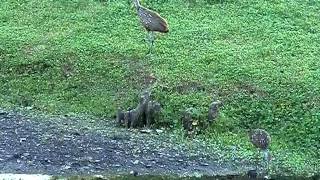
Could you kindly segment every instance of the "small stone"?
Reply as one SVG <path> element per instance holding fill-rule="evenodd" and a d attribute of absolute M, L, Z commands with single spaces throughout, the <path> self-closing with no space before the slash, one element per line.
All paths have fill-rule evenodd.
<path fill-rule="evenodd" d="M 81 167 L 81 164 L 78 162 L 72 162 L 71 165 L 73 167 Z M 85 166 L 81 168 L 86 168 L 86 166 Z"/>
<path fill-rule="evenodd" d="M 151 168 L 153 166 L 151 164 L 147 164 L 146 166 L 145 164 L 146 168 Z"/>
<path fill-rule="evenodd" d="M 101 175 L 93 175 L 93 177 L 97 178 L 101 178 L 102 180 L 103 176 Z"/>
<path fill-rule="evenodd" d="M 20 138 L 19 142 L 21 143 L 26 141 L 26 138 Z"/>
<path fill-rule="evenodd" d="M 92 148 L 92 150 L 99 151 L 104 149 L 100 147 L 95 147 L 97 148 Z"/>
<path fill-rule="evenodd" d="M 22 154 L 18 153 L 15 154 L 11 156 L 12 158 L 16 159 L 20 158 Z"/>
<path fill-rule="evenodd" d="M 0 110 L 0 115 L 7 115 L 8 113 L 4 111 Z"/>
<path fill-rule="evenodd" d="M 30 106 L 26 107 L 26 110 L 29 110 L 33 109 L 33 106 Z"/>
<path fill-rule="evenodd" d="M 266 174 L 263 178 L 266 180 L 269 180 L 271 178 L 267 175 Z"/>
<path fill-rule="evenodd" d="M 134 154 L 132 155 L 136 158 L 140 157 L 138 156 L 140 155 Z"/>
<path fill-rule="evenodd" d="M 72 135 L 78 136 L 82 135 L 78 132 L 73 132 Z"/>
<path fill-rule="evenodd" d="M 30 153 L 23 153 L 22 156 L 25 157 L 30 156 Z"/>
<path fill-rule="evenodd" d="M 34 163 L 34 161 L 30 160 L 26 162 L 28 163 L 26 164 L 33 165 Z"/>
<path fill-rule="evenodd" d="M 156 132 L 159 134 L 163 132 L 164 131 L 160 129 L 156 129 Z"/>
<path fill-rule="evenodd" d="M 143 129 L 139 131 L 142 133 L 147 133 L 148 134 L 152 132 L 152 130 L 148 129 Z"/>
<path fill-rule="evenodd" d="M 200 165 L 203 166 L 209 166 L 209 164 L 207 163 L 200 162 Z"/>
<path fill-rule="evenodd" d="M 72 169 L 71 168 L 71 166 L 67 165 L 66 165 L 61 168 L 64 170 Z"/>
<path fill-rule="evenodd" d="M 101 160 L 93 160 L 90 162 L 97 163 L 101 162 Z"/>
<path fill-rule="evenodd" d="M 130 175 L 137 176 L 138 174 L 138 172 L 136 171 L 130 171 Z"/>
<path fill-rule="evenodd" d="M 136 165 L 139 164 L 139 160 L 136 160 L 132 162 L 135 166 Z"/>
<path fill-rule="evenodd" d="M 51 163 L 51 160 L 47 159 L 49 158 L 45 158 L 42 160 L 40 160 L 41 164 L 49 165 L 47 164 Z"/>
<path fill-rule="evenodd" d="M 105 169 L 99 166 L 95 166 L 94 168 L 99 171 L 104 170 L 105 170 Z"/>

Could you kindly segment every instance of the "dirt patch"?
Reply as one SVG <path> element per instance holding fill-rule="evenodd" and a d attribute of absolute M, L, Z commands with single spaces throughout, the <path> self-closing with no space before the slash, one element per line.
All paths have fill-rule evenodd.
<path fill-rule="evenodd" d="M 247 94 L 259 96 L 257 97 L 263 97 L 268 96 L 268 93 L 262 89 L 257 86 L 247 82 L 240 82 L 236 84 L 235 87 L 237 91 L 242 91 Z"/>
<path fill-rule="evenodd" d="M 37 173 L 53 175 L 77 175 L 104 174 L 108 173 L 119 174 L 129 174 L 130 171 L 134 171 L 140 174 L 159 174 L 192 175 L 196 174 L 217 175 L 236 174 L 240 172 L 245 172 L 252 167 L 246 165 L 240 169 L 236 169 L 229 163 L 220 162 L 218 155 L 209 155 L 205 151 L 191 152 L 187 146 L 181 146 L 170 141 L 170 137 L 165 133 L 153 132 L 149 134 L 143 134 L 138 131 L 131 131 L 117 128 L 107 121 L 99 120 L 91 121 L 87 119 L 67 118 L 56 118 L 52 119 L 40 118 L 31 118 L 19 113 L 0 111 L 0 173 Z M 87 124 L 82 123 L 86 120 Z"/>
<path fill-rule="evenodd" d="M 178 85 L 174 87 L 174 91 L 175 89 L 178 93 L 182 94 L 185 94 L 194 92 L 205 91 L 205 86 L 199 82 L 193 81 L 186 81 L 182 82 Z"/>
<path fill-rule="evenodd" d="M 171 86 L 167 86 L 159 84 L 160 88 L 161 86 L 162 91 L 175 92 L 179 93 L 180 94 L 186 94 L 198 92 L 206 92 L 208 89 L 202 83 L 195 81 L 182 81 L 175 85 Z"/>
<path fill-rule="evenodd" d="M 125 61 L 125 65 L 128 71 L 127 71 L 128 73 L 126 77 L 128 83 L 132 84 L 135 88 L 135 86 L 139 86 L 143 88 L 147 88 L 148 87 L 156 81 L 157 79 L 149 70 L 149 68 L 144 64 L 138 60 L 134 59 L 129 60 Z"/>
<path fill-rule="evenodd" d="M 41 74 L 47 71 L 48 71 L 49 68 L 52 68 L 52 65 L 46 62 L 45 62 L 38 61 L 31 64 L 21 64 L 16 66 L 13 70 L 18 74 L 23 75 L 21 74 L 27 75 L 34 74 L 38 73 Z"/>

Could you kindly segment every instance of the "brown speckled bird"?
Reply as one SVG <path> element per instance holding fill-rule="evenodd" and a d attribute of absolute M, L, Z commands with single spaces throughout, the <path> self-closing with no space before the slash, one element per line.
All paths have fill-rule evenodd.
<path fill-rule="evenodd" d="M 137 13 L 139 17 L 141 22 L 144 27 L 148 32 L 148 36 L 147 38 L 149 42 L 149 53 L 151 53 L 154 42 L 154 32 L 166 33 L 169 32 L 167 21 L 163 18 L 157 13 L 140 5 L 140 4 L 139 0 L 133 0 L 135 6 L 137 10 Z"/>
<path fill-rule="evenodd" d="M 253 129 L 255 130 L 251 130 L 249 134 L 251 143 L 257 148 L 261 149 L 262 150 L 267 150 L 271 141 L 270 134 L 269 136 L 268 132 L 262 129 Z"/>
<path fill-rule="evenodd" d="M 249 132 L 249 137 L 251 142 L 254 146 L 260 150 L 262 150 L 264 155 L 264 159 L 267 165 L 267 169 L 269 169 L 269 164 L 270 156 L 269 151 L 268 149 L 271 142 L 271 138 L 268 132 L 262 129 L 254 129 Z"/>

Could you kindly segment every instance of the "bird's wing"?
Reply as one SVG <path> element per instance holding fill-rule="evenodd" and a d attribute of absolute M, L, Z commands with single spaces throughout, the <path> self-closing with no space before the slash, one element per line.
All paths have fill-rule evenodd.
<path fill-rule="evenodd" d="M 168 32 L 168 26 L 167 21 L 158 14 L 158 13 L 146 8 L 144 8 L 144 9 L 148 15 L 150 15 L 149 17 L 152 23 L 160 28 L 159 30 L 164 32 Z"/>

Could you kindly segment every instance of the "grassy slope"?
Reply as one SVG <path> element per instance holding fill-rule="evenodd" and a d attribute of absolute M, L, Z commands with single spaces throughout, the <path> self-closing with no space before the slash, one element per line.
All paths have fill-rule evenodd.
<path fill-rule="evenodd" d="M 227 1 L 223 5 L 209 1 L 191 1 L 149 0 L 142 3 L 157 10 L 169 21 L 170 34 L 158 36 L 156 43 L 156 56 L 145 57 L 146 50 L 145 33 L 139 24 L 134 10 L 128 1 L 113 1 L 109 4 L 104 1 L 61 1 L 38 0 L 22 1 L 5 1 L 0 5 L 0 102 L 3 107 L 12 105 L 31 106 L 38 110 L 50 113 L 86 113 L 100 116 L 113 117 L 115 110 L 118 106 L 125 108 L 136 105 L 138 93 L 147 86 L 146 80 L 151 73 L 159 80 L 154 87 L 155 97 L 164 105 L 165 117 L 162 123 L 176 125 L 179 118 L 179 111 L 188 107 L 198 108 L 202 121 L 213 97 L 225 102 L 221 120 L 205 137 L 225 145 L 232 145 L 236 142 L 243 146 L 243 154 L 251 151 L 246 139 L 244 130 L 250 127 L 259 127 L 267 129 L 274 136 L 272 147 L 279 167 L 287 168 L 289 172 L 319 172 L 319 167 L 315 167 L 319 160 L 316 150 L 319 146 L 320 108 L 320 22 L 319 17 L 320 3 L 315 1 L 301 2 L 291 0 L 283 1 Z M 68 67 L 73 74 L 68 78 L 64 77 L 64 67 Z"/>

